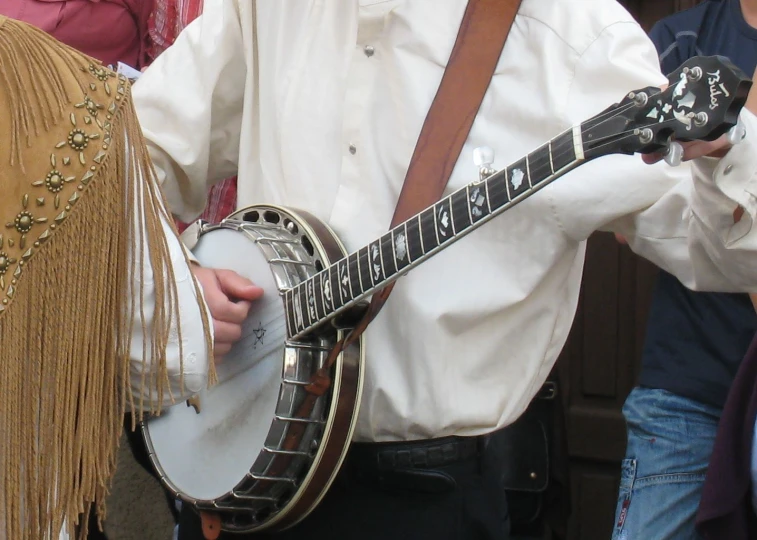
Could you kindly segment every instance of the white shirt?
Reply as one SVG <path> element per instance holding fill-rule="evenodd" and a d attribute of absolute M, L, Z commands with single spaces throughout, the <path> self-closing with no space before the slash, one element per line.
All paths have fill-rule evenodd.
<path fill-rule="evenodd" d="M 757 234 L 754 230 L 757 154 L 751 139 L 733 149 L 724 160 L 704 159 L 672 169 L 665 165 L 645 166 L 638 156 L 613 156 L 586 164 L 459 241 L 400 280 L 385 308 L 367 331 L 366 385 L 355 439 L 379 441 L 482 434 L 515 421 L 544 381 L 567 338 L 576 309 L 587 237 L 598 229 L 624 233 L 633 249 L 695 288 L 725 290 L 757 289 Z M 204 15 L 182 34 L 173 48 L 159 58 L 134 88 L 137 110 L 172 211 L 187 221 L 203 210 L 208 184 L 239 172 L 239 206 L 268 202 L 306 209 L 328 223 L 352 252 L 387 230 L 415 143 L 449 57 L 466 4 L 465 0 L 409 0 L 388 2 L 357 0 L 207 0 Z M 663 83 L 654 47 L 628 13 L 613 0 L 523 0 L 498 67 L 448 187 L 448 193 L 476 179 L 472 150 L 485 144 L 496 150 L 495 168 L 503 168 L 568 128 L 621 99 L 630 90 Z M 750 113 L 742 113 L 748 133 L 757 133 L 757 121 Z M 734 226 L 732 212 L 738 203 L 747 208 L 744 217 Z"/>

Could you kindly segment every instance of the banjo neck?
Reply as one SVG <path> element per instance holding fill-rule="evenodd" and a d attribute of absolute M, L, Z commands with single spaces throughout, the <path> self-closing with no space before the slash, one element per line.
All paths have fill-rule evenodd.
<path fill-rule="evenodd" d="M 379 238 L 336 262 L 285 292 L 284 299 L 290 337 L 296 340 L 353 307 L 488 221 L 524 200 L 586 160 L 584 153 L 581 128 L 577 126 L 562 133 L 539 148 L 505 168 L 484 179 L 466 185 L 390 230 Z"/>
<path fill-rule="evenodd" d="M 714 140 L 737 124 L 739 111 L 745 102 L 751 82 L 739 69 L 723 57 L 693 57 L 669 76 L 670 85 L 664 89 L 648 87 L 628 93 L 623 100 L 582 123 L 572 127 L 504 169 L 458 190 L 395 227 L 379 238 L 286 291 L 284 297 L 289 336 L 297 340 L 362 301 L 489 220 L 521 202 L 577 166 L 591 159 L 612 154 L 652 153 L 668 148 L 667 162 L 679 164 L 684 150 L 676 141 Z"/>

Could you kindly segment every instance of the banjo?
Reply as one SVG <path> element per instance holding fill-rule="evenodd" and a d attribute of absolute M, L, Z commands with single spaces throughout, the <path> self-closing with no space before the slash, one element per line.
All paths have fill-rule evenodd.
<path fill-rule="evenodd" d="M 752 82 L 726 59 L 719 57 L 692 58 L 669 77 L 670 85 L 665 90 L 649 87 L 629 93 L 621 102 L 561 134 L 498 173 L 483 165 L 478 179 L 451 194 L 350 254 L 329 227 L 307 212 L 265 204 L 237 210 L 217 225 L 199 224 L 193 252 L 202 264 L 233 269 L 270 292 L 254 304 L 243 326 L 243 336 L 217 367 L 219 384 L 200 393 L 197 401 L 171 407 L 141 424 L 152 462 L 168 490 L 228 532 L 286 529 L 301 520 L 316 507 L 335 477 L 349 447 L 358 412 L 363 378 L 362 338 L 343 341 L 363 314 L 366 299 L 441 250 L 588 160 L 615 153 L 648 153 L 668 149 L 666 159 L 672 166 L 680 163 L 683 148 L 674 140 L 714 139 L 728 132 L 734 143 L 744 136 L 738 132 L 738 116 Z"/>

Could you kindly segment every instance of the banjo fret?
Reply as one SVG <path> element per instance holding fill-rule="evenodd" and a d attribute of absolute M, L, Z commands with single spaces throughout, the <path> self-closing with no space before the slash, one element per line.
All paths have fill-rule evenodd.
<path fill-rule="evenodd" d="M 471 224 L 474 224 L 491 212 L 487 190 L 487 184 L 484 183 L 480 185 L 468 186 L 467 191 L 466 198 L 469 210 L 469 215 L 471 220 Z"/>
<path fill-rule="evenodd" d="M 526 165 L 527 158 L 524 157 L 507 168 L 508 176 L 507 186 L 510 200 L 516 199 L 531 189 L 530 178 L 528 177 L 528 173 Z"/>
<path fill-rule="evenodd" d="M 484 187 L 485 197 L 488 210 L 488 211 L 487 215 L 492 213 L 491 198 L 489 192 L 489 188 L 490 186 L 488 180 L 483 183 Z M 478 183 L 477 186 L 478 188 Z"/>
<path fill-rule="evenodd" d="M 308 307 L 308 301 L 306 287 L 301 285 L 297 287 L 297 295 L 299 318 L 302 321 L 303 329 L 307 328 L 313 324 L 313 322 L 310 318 Z"/>
<path fill-rule="evenodd" d="M 344 300 L 341 293 L 341 287 L 339 282 L 338 265 L 334 265 L 325 270 L 329 275 L 329 280 L 332 297 L 332 304 L 335 311 L 344 305 Z"/>
<path fill-rule="evenodd" d="M 380 245 L 381 258 L 385 279 L 388 279 L 395 275 L 397 271 L 393 247 L 392 233 L 391 231 L 381 236 L 379 241 Z"/>
<path fill-rule="evenodd" d="M 285 292 L 284 296 L 285 300 L 285 310 L 287 319 L 287 323 L 290 328 L 296 328 L 296 322 L 294 312 L 294 290 L 290 289 Z"/>
<path fill-rule="evenodd" d="M 372 289 L 374 285 L 374 281 L 372 275 L 368 246 L 365 246 L 358 251 L 358 262 L 361 281 L 361 291 L 366 292 Z"/>
<path fill-rule="evenodd" d="M 491 176 L 485 181 L 486 189 L 488 196 L 488 202 L 491 209 L 491 215 L 493 215 L 496 210 L 505 206 L 510 200 L 510 195 L 507 186 L 507 168 Z"/>
<path fill-rule="evenodd" d="M 408 251 L 409 259 L 413 262 L 423 257 L 425 253 L 423 249 L 420 227 L 420 216 L 415 219 L 411 219 L 406 222 L 406 240 Z"/>
<path fill-rule="evenodd" d="M 453 193 L 448 199 L 451 211 L 453 227 L 454 231 L 459 232 L 468 228 L 473 222 L 471 211 L 468 198 L 468 185 L 466 187 Z"/>
<path fill-rule="evenodd" d="M 448 241 L 455 236 L 454 224 L 452 220 L 449 197 L 448 197 L 441 200 L 434 205 L 435 224 L 437 239 L 437 245 L 439 246 Z"/>
<path fill-rule="evenodd" d="M 322 287 L 322 279 L 314 279 L 312 280 L 308 280 L 308 283 L 312 282 L 313 295 L 315 299 L 316 316 L 316 320 L 320 320 L 326 317 L 328 312 L 327 308 L 324 304 L 324 299 Z"/>
<path fill-rule="evenodd" d="M 348 260 L 346 258 L 341 260 L 336 264 L 339 282 L 339 286 L 342 305 L 346 305 L 353 297 L 353 293 L 351 289 L 351 283 Z"/>
<path fill-rule="evenodd" d="M 396 227 L 391 231 L 393 250 L 396 268 L 398 272 L 401 271 L 411 263 L 407 241 L 407 222 L 406 222 Z"/>
<path fill-rule="evenodd" d="M 436 235 L 436 228 L 434 211 L 434 207 L 432 206 L 420 213 L 419 217 L 422 247 L 423 254 L 425 255 L 430 253 L 438 247 L 439 245 Z"/>
<path fill-rule="evenodd" d="M 318 280 L 308 280 L 305 282 L 306 288 L 306 293 L 308 314 L 310 322 L 319 320 L 321 318 L 318 313 L 316 303 L 315 284 Z"/>
<path fill-rule="evenodd" d="M 552 168 L 552 162 L 549 142 L 528 155 L 529 177 L 533 183 L 537 183 L 545 178 L 547 178 L 553 173 Z"/>
<path fill-rule="evenodd" d="M 354 252 L 348 256 L 348 272 L 350 281 L 351 299 L 357 297 L 366 291 L 363 288 L 360 273 L 360 268 L 358 258 L 358 252 Z"/>
<path fill-rule="evenodd" d="M 371 274 L 374 286 L 382 282 L 386 279 L 383 263 L 381 257 L 381 251 L 379 241 L 377 240 L 370 243 L 368 247 L 370 260 Z"/>

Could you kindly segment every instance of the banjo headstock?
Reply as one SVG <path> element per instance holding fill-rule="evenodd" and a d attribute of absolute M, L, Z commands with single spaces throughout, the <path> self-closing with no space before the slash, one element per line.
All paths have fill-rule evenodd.
<path fill-rule="evenodd" d="M 752 81 L 737 67 L 723 56 L 693 57 L 669 75 L 669 86 L 664 89 L 649 87 L 631 92 L 619 103 L 612 106 L 581 125 L 584 153 L 588 159 L 615 153 L 650 153 L 662 150 L 673 141 L 714 140 L 727 132 L 737 124 L 739 112 L 745 103 Z"/>

